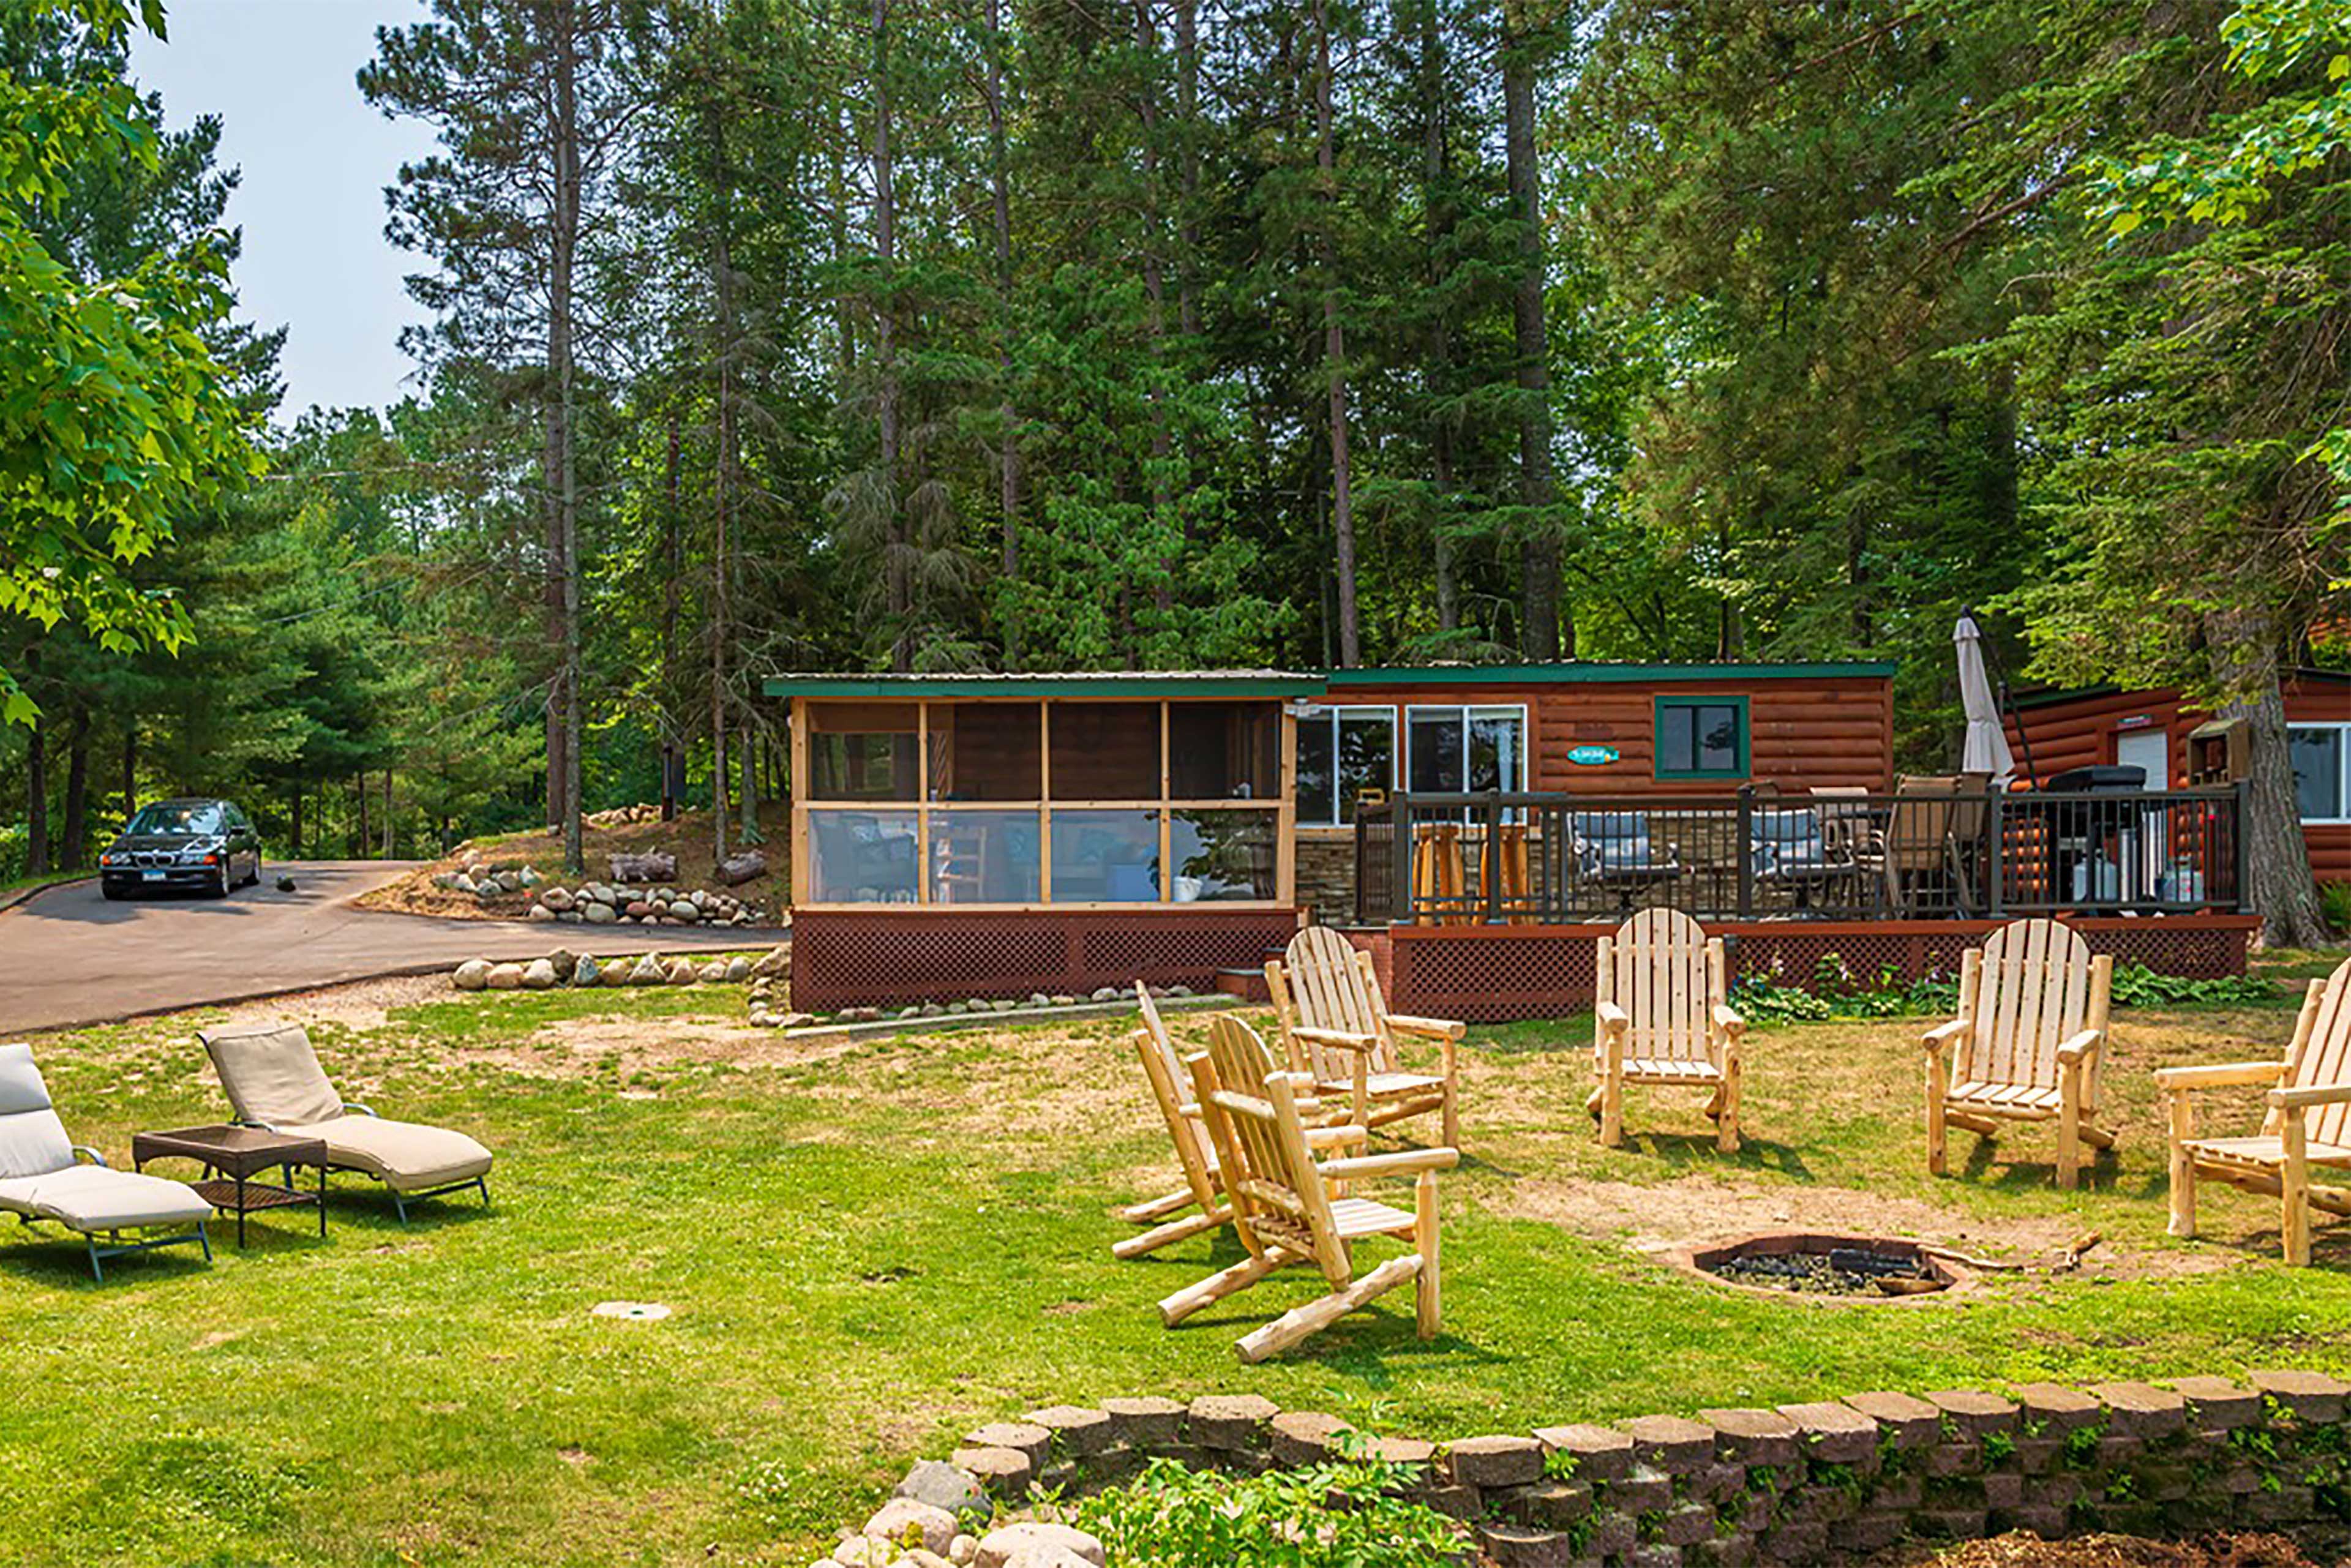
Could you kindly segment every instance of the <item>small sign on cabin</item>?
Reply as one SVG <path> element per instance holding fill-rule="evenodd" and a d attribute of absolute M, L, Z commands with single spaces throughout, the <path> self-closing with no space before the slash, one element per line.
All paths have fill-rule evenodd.
<path fill-rule="evenodd" d="M 1614 747 L 1584 743 L 1573 747 L 1566 752 L 1567 760 L 1572 764 L 1582 766 L 1599 766 L 1615 763 L 1620 759 L 1620 752 Z"/>

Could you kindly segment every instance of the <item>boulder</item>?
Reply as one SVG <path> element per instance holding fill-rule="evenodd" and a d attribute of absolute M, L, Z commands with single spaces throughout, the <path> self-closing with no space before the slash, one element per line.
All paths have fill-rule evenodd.
<path fill-rule="evenodd" d="M 585 905 L 581 912 L 586 924 L 605 925 L 613 923 L 617 917 L 616 911 L 611 904 L 604 902 L 596 902 Z"/>
<path fill-rule="evenodd" d="M 727 978 L 727 963 L 723 957 L 706 961 L 698 971 L 698 978 L 702 983 L 710 984 L 724 983 Z"/>
<path fill-rule="evenodd" d="M 559 948 L 548 955 L 548 960 L 551 965 L 559 981 L 569 984 L 573 982 L 580 958 L 568 950 Z"/>
<path fill-rule="evenodd" d="M 633 899 L 625 905 L 623 913 L 632 920 L 639 920 L 654 914 L 654 906 L 650 903 L 641 899 Z"/>
<path fill-rule="evenodd" d="M 502 963 L 491 967 L 486 977 L 487 988 L 494 990 L 513 990 L 522 988 L 525 970 L 522 965 L 512 963 Z"/>
<path fill-rule="evenodd" d="M 1050 1548 L 1060 1551 L 1096 1568 L 1105 1568 L 1106 1553 L 1101 1541 L 1089 1533 L 1063 1524 L 1031 1521 L 1010 1524 L 991 1531 L 979 1540 L 975 1562 L 977 1568 L 1007 1568 L 1019 1554 L 1032 1554 L 1039 1562 L 1050 1561 Z"/>
<path fill-rule="evenodd" d="M 613 881 L 624 883 L 667 883 L 677 876 L 677 863 L 675 855 L 664 851 L 641 853 L 615 853 L 610 856 L 610 867 Z"/>
<path fill-rule="evenodd" d="M 731 983 L 744 983 L 750 977 L 753 967 L 751 959 L 739 955 L 726 961 L 725 978 Z"/>
<path fill-rule="evenodd" d="M 1114 1001 L 1120 999 L 1123 993 L 1121 988 L 1113 986 L 1104 986 L 1094 990 L 1091 995 L 1091 999 L 1097 1002 Z"/>
<path fill-rule="evenodd" d="M 969 1474 L 946 1462 L 935 1459 L 920 1459 L 914 1463 L 894 1490 L 894 1497 L 916 1501 L 956 1516 L 971 1514 L 984 1521 L 992 1515 L 992 1503 L 985 1491 Z"/>
<path fill-rule="evenodd" d="M 956 1516 L 952 1512 L 926 1502 L 901 1496 L 885 1502 L 867 1521 L 862 1533 L 869 1539 L 888 1542 L 908 1549 L 917 1546 L 936 1553 L 946 1553 L 957 1531 Z"/>
<path fill-rule="evenodd" d="M 582 916 L 578 910 L 565 911 L 556 916 L 559 923 L 577 925 L 582 923 Z"/>
<path fill-rule="evenodd" d="M 582 956 L 578 960 L 571 977 L 571 983 L 578 987 L 592 987 L 598 984 L 602 973 L 602 967 L 593 956 Z"/>
<path fill-rule="evenodd" d="M 526 889 L 536 886 L 543 879 L 534 867 L 525 866 L 517 873 L 519 886 Z"/>
<path fill-rule="evenodd" d="M 453 974 L 453 982 L 456 988 L 466 991 L 478 991 L 486 988 L 492 966 L 486 959 L 473 959 L 459 965 Z"/>
<path fill-rule="evenodd" d="M 528 910 L 526 919 L 533 923 L 554 923 L 557 919 L 557 912 L 543 904 L 535 904 Z"/>
<path fill-rule="evenodd" d="M 559 885 L 544 889 L 539 894 L 538 900 L 539 904 L 559 914 L 573 909 L 578 902 L 574 894 Z"/>
<path fill-rule="evenodd" d="M 678 958 L 669 962 L 665 977 L 668 983 L 674 985 L 691 985 L 696 983 L 697 972 L 691 959 Z"/>
<path fill-rule="evenodd" d="M 640 957 L 631 971 L 630 983 L 635 985 L 657 985 L 664 983 L 667 977 L 664 965 L 657 956 L 649 954 Z"/>
<path fill-rule="evenodd" d="M 777 946 L 752 965 L 752 975 L 758 977 L 789 975 L 791 966 L 791 950 L 789 943 Z"/>
<path fill-rule="evenodd" d="M 633 974 L 633 961 L 625 955 L 604 961 L 599 977 L 599 983 L 605 988 L 619 988 L 632 984 Z"/>
<path fill-rule="evenodd" d="M 452 878 L 445 885 L 455 891 L 469 894 L 476 892 L 476 885 L 470 874 L 461 872 Z"/>
<path fill-rule="evenodd" d="M 498 889 L 503 892 L 511 893 L 521 891 L 524 885 L 520 872 L 507 871 L 496 873 L 494 880 Z"/>
<path fill-rule="evenodd" d="M 540 990 L 555 988 L 559 983 L 556 968 L 550 961 L 545 958 L 531 960 L 523 969 L 520 984 L 523 988 Z"/>
<path fill-rule="evenodd" d="M 668 913 L 671 918 L 682 924 L 695 924 L 701 920 L 704 913 L 700 906 L 692 902 L 682 900 L 669 905 Z"/>

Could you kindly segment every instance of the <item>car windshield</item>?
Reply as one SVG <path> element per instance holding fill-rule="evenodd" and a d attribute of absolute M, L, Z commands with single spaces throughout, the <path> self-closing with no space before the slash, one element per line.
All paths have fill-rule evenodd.
<path fill-rule="evenodd" d="M 215 835 L 224 831 L 222 809 L 214 803 L 171 803 L 151 805 L 141 810 L 130 821 L 123 831 L 132 835 L 183 836 Z"/>

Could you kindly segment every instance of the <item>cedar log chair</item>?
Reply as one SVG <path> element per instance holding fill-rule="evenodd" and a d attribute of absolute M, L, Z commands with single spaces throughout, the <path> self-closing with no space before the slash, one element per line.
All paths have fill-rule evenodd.
<path fill-rule="evenodd" d="M 1160 1197 L 1128 1207 L 1121 1216 L 1135 1224 L 1155 1224 L 1155 1228 L 1113 1244 L 1113 1257 L 1130 1259 L 1230 1222 L 1231 1211 L 1222 1199 L 1220 1162 L 1204 1126 L 1188 1072 L 1176 1051 L 1146 985 L 1136 982 L 1142 1025 L 1132 1038 L 1173 1143 L 1186 1186 Z M 1171 1218 L 1188 1207 L 1197 1212 Z"/>
<path fill-rule="evenodd" d="M 1355 1123 L 1310 1129 L 1305 1124 L 1312 1079 L 1302 1073 L 1275 1071 L 1264 1044 L 1246 1022 L 1227 1014 L 1213 1020 L 1209 1052 L 1188 1059 L 1196 1097 L 1222 1162 L 1236 1230 L 1249 1254 L 1245 1260 L 1161 1301 L 1160 1312 L 1170 1328 L 1198 1309 L 1249 1287 L 1286 1263 L 1311 1262 L 1322 1271 L 1330 1292 L 1245 1335 L 1235 1347 L 1241 1362 L 1252 1364 L 1290 1348 L 1408 1280 L 1416 1285 L 1416 1332 L 1426 1340 L 1440 1327 L 1439 1236 L 1436 1172 L 1456 1166 L 1458 1154 L 1448 1146 L 1317 1161 L 1316 1149 L 1361 1143 L 1368 1131 Z M 1360 1177 L 1415 1176 L 1416 1207 L 1410 1212 L 1347 1194 L 1346 1184 Z M 1355 1278 L 1352 1243 L 1379 1235 L 1407 1240 L 1414 1249 Z"/>
<path fill-rule="evenodd" d="M 1440 1114 L 1444 1147 L 1458 1148 L 1457 1046 L 1467 1031 L 1464 1023 L 1390 1013 L 1368 953 L 1361 952 L 1331 927 L 1309 925 L 1289 941 L 1283 958 L 1268 962 L 1264 970 L 1291 1071 L 1308 1073 L 1318 1096 L 1346 1101 L 1351 1118 L 1367 1130 L 1437 1110 Z M 1399 1034 L 1439 1041 L 1442 1065 L 1435 1075 L 1405 1071 L 1395 1043 Z"/>
<path fill-rule="evenodd" d="M 2155 1076 L 2170 1114 L 2170 1235 L 2192 1239 L 2196 1228 L 2196 1182 L 2204 1176 L 2282 1199 L 2282 1245 L 2286 1262 L 2298 1267 L 2310 1263 L 2312 1207 L 2337 1216 L 2351 1215 L 2351 1190 L 2310 1185 L 2310 1168 L 2351 1168 L 2351 959 L 2324 978 L 2311 981 L 2284 1061 L 2162 1069 Z M 2257 1136 L 2201 1138 L 2195 1135 L 2192 1096 L 2199 1092 L 2218 1088 L 2269 1085 L 2267 1113 Z"/>
<path fill-rule="evenodd" d="M 411 1202 L 476 1188 L 487 1206 L 486 1176 L 493 1162 L 492 1153 L 468 1135 L 452 1130 L 385 1119 L 365 1105 L 342 1101 L 322 1071 L 303 1027 L 282 1022 L 199 1033 L 240 1123 L 326 1142 L 329 1168 L 359 1172 L 382 1182 L 392 1197 L 397 1216 L 405 1224 Z"/>
<path fill-rule="evenodd" d="M 1927 1125 L 1928 1169 L 1938 1176 L 1947 1172 L 1947 1124 L 1991 1137 L 2002 1121 L 2057 1121 L 2056 1179 L 2060 1188 L 2074 1188 L 2087 1160 L 2081 1145 L 2112 1148 L 2115 1135 L 2095 1124 L 2100 1061 L 2106 1037 L 2113 959 L 2092 956 L 2081 934 L 2051 919 L 2026 919 L 2002 926 L 1962 959 L 1958 1017 L 1927 1032 Z"/>
<path fill-rule="evenodd" d="M 0 1045 L 0 1212 L 14 1213 L 22 1223 L 54 1222 L 83 1237 L 94 1279 L 103 1282 L 102 1260 L 194 1240 L 211 1260 L 206 1224 L 214 1207 L 186 1183 L 110 1168 L 97 1150 L 70 1143 L 27 1044 Z M 172 1230 L 171 1234 L 125 1240 L 128 1232 Z"/>
<path fill-rule="evenodd" d="M 1717 1124 L 1717 1149 L 1729 1154 L 1740 1148 L 1740 1048 L 1745 1022 L 1729 1005 L 1729 968 L 1722 941 L 1709 938 L 1697 921 L 1680 911 L 1660 907 L 1641 911 L 1597 943 L 1594 1052 L 1595 1084 L 1585 1107 L 1598 1120 L 1601 1143 L 1613 1147 L 1623 1143 L 1624 1090 L 1628 1085 L 1703 1089 L 1709 1093 L 1705 1113 Z"/>

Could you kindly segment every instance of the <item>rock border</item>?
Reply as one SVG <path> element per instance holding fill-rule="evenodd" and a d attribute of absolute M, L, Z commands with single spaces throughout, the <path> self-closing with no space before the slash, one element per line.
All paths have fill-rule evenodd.
<path fill-rule="evenodd" d="M 2342 1531 L 2351 1482 L 2351 1385 L 2315 1372 L 2251 1370 L 2242 1382 L 2207 1375 L 2074 1386 L 2027 1382 L 2002 1393 L 1957 1388 L 1918 1396 L 1880 1391 L 1767 1408 L 1729 1407 L 1462 1437 L 1442 1445 L 1394 1436 L 1369 1439 L 1381 1458 L 1426 1468 L 1410 1494 L 1469 1525 L 1484 1561 L 1499 1568 L 1646 1568 L 1842 1561 L 1878 1552 L 1907 1536 L 1953 1542 L 2023 1530 L 2053 1540 L 2101 1530 L 2161 1538 L 2230 1527 Z M 975 1428 L 947 1461 L 918 1460 L 884 1510 L 813 1568 L 977 1562 L 989 1568 L 1021 1559 L 987 1555 L 981 1527 L 1044 1500 L 1085 1495 L 1129 1479 L 1154 1458 L 1241 1474 L 1304 1467 L 1336 1456 L 1349 1423 L 1327 1413 L 1287 1410 L 1257 1395 L 1209 1395 L 1184 1403 L 1158 1397 L 1103 1400 L 1099 1407 L 1055 1406 Z M 948 1552 L 926 1556 L 876 1527 L 904 1500 L 917 1500 L 954 1524 Z"/>

